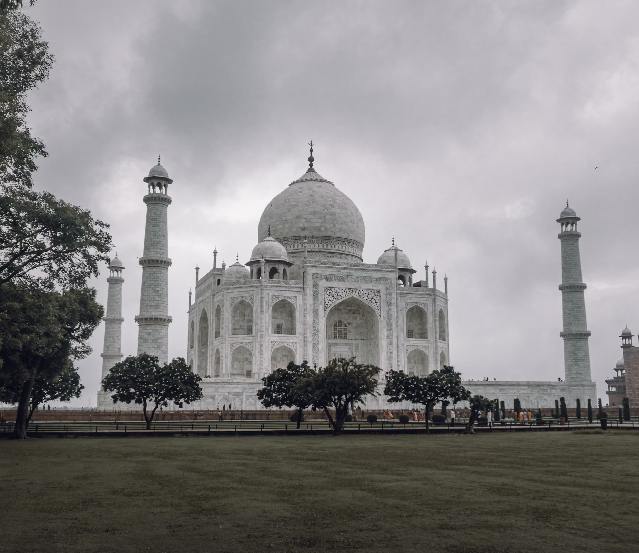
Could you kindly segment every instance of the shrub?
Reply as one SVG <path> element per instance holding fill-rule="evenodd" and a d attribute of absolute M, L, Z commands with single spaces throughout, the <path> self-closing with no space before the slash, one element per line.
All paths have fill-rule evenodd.
<path fill-rule="evenodd" d="M 409 416 L 405 414 L 401 414 L 399 417 L 399 422 L 403 424 L 407 424 L 409 421 Z"/>
<path fill-rule="evenodd" d="M 373 424 L 377 422 L 377 416 L 374 414 L 369 414 L 366 419 L 369 424 Z"/>
<path fill-rule="evenodd" d="M 445 424 L 447 418 L 442 415 L 433 415 L 432 419 L 433 423 L 433 424 L 440 425 Z"/>
<path fill-rule="evenodd" d="M 350 423 L 348 422 L 353 422 L 353 418 L 352 414 L 347 414 L 345 418 L 345 422 Z"/>
<path fill-rule="evenodd" d="M 478 426 L 487 426 L 488 422 L 487 423 L 487 418 L 488 417 L 483 416 L 479 417 L 477 422 L 478 424 Z"/>

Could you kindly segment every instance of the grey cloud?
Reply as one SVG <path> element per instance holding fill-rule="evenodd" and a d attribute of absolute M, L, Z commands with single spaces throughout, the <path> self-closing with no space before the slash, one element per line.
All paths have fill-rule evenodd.
<path fill-rule="evenodd" d="M 40 2 L 30 11 L 40 20 L 57 58 L 51 78 L 33 97 L 33 125 L 52 153 L 39 169 L 38 183 L 67 199 L 85 205 L 111 224 L 115 242 L 126 265 L 124 349 L 135 352 L 137 331 L 132 319 L 137 311 L 144 216 L 142 178 L 159 152 L 174 181 L 170 214 L 170 270 L 171 354 L 183 355 L 186 342 L 186 300 L 195 264 L 209 268 L 214 244 L 227 262 L 250 255 L 263 205 L 304 170 L 307 139 L 316 141 L 317 170 L 355 200 L 367 223 L 366 261 L 374 261 L 394 235 L 421 272 L 425 259 L 450 277 L 452 362 L 469 377 L 555 378 L 562 373 L 559 249 L 556 219 L 567 196 L 582 218 L 582 255 L 585 281 L 593 284 L 586 293 L 593 371 L 600 385 L 619 354 L 617 334 L 623 324 L 639 325 L 634 262 L 629 250 L 636 231 L 637 175 L 639 56 L 638 8 L 633 2 L 460 2 L 135 2 L 82 1 L 59 4 Z M 95 352 L 82 366 L 86 404 L 95 399 L 102 330 L 93 337 Z M 95 283 L 105 300 L 103 279 Z"/>

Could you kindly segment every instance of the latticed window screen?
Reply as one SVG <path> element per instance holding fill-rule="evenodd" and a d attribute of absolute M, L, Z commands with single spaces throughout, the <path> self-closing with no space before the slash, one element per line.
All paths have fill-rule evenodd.
<path fill-rule="evenodd" d="M 343 320 L 339 320 L 334 323 L 333 328 L 333 339 L 348 339 L 348 334 L 347 325 Z"/>
<path fill-rule="evenodd" d="M 275 334 L 283 334 L 283 323 L 276 323 L 275 328 Z"/>

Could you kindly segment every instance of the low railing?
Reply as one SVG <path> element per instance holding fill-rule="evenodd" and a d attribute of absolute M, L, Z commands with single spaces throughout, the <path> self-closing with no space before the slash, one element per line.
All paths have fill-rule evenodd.
<path fill-rule="evenodd" d="M 302 422 L 298 430 L 296 422 L 265 420 L 236 420 L 224 421 L 198 420 L 196 421 L 159 421 L 151 423 L 151 429 L 147 431 L 145 421 L 49 422 L 31 422 L 27 432 L 36 434 L 43 433 L 105 433 L 153 432 L 166 433 L 203 432 L 270 432 L 275 431 L 288 433 L 300 432 L 331 431 L 331 426 L 327 420 L 315 420 Z M 597 419 L 590 423 L 586 420 L 575 420 L 564 422 L 554 419 L 538 422 L 534 421 L 516 422 L 495 422 L 491 426 L 475 424 L 474 428 L 479 431 L 569 430 L 595 428 L 600 428 L 600 423 Z M 409 431 L 424 432 L 427 425 L 422 421 L 412 421 L 405 423 L 394 421 L 381 420 L 373 423 L 363 421 L 347 422 L 344 426 L 344 432 L 397 431 Z M 467 421 L 458 419 L 455 423 L 429 423 L 429 430 L 434 433 L 461 432 L 466 429 Z M 634 420 L 622 422 L 609 419 L 607 425 L 608 429 L 639 429 L 639 422 Z M 14 422 L 0 423 L 0 434 L 14 433 Z"/>

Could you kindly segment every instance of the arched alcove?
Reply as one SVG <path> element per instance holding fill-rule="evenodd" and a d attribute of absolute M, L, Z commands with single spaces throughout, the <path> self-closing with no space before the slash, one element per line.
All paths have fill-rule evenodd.
<path fill-rule="evenodd" d="M 246 346 L 239 346 L 233 350 L 231 358 L 231 376 L 242 377 L 252 377 L 252 353 Z"/>
<path fill-rule="evenodd" d="M 221 312 L 221 307 L 219 304 L 216 308 L 215 313 L 215 327 L 214 334 L 215 338 L 219 338 L 221 334 L 221 325 L 222 321 Z"/>
<path fill-rule="evenodd" d="M 447 338 L 445 317 L 443 309 L 440 309 L 438 316 L 438 328 L 439 340 L 446 341 Z"/>
<path fill-rule="evenodd" d="M 379 366 L 379 325 L 378 318 L 375 312 L 370 306 L 355 298 L 347 298 L 331 308 L 326 317 L 326 344 L 327 360 L 335 358 L 346 358 L 355 357 L 358 363 L 367 363 Z"/>
<path fill-rule="evenodd" d="M 253 307 L 249 302 L 242 300 L 235 304 L 232 310 L 232 316 L 231 320 L 232 324 L 232 335 L 252 335 L 253 331 Z"/>
<path fill-rule="evenodd" d="M 216 349 L 214 359 L 214 376 L 217 377 L 221 376 L 221 358 L 219 349 Z"/>
<path fill-rule="evenodd" d="M 195 330 L 194 321 L 191 321 L 190 325 L 189 326 L 189 345 L 190 349 L 194 349 L 195 334 Z"/>
<path fill-rule="evenodd" d="M 424 339 L 428 338 L 427 325 L 427 313 L 422 307 L 415 305 L 408 309 L 406 313 L 406 337 L 413 339 Z"/>
<path fill-rule="evenodd" d="M 415 349 L 410 351 L 407 357 L 407 370 L 408 374 L 412 374 L 420 376 L 427 376 L 429 367 L 428 364 L 428 358 L 425 352 L 419 349 Z"/>
<path fill-rule="evenodd" d="M 271 355 L 271 372 L 279 368 L 286 368 L 290 362 L 295 362 L 295 354 L 292 349 L 286 346 L 279 346 L 274 349 Z"/>
<path fill-rule="evenodd" d="M 271 318 L 272 334 L 295 335 L 296 333 L 296 312 L 295 307 L 289 300 L 282 299 L 273 304 L 271 312 Z"/>
<path fill-rule="evenodd" d="M 208 343 L 209 331 L 208 316 L 206 310 L 203 310 L 200 316 L 198 328 L 198 352 L 197 371 L 200 376 L 205 377 L 208 372 Z"/>
<path fill-rule="evenodd" d="M 279 277 L 279 271 L 277 267 L 272 267 L 269 271 L 269 279 L 278 279 Z"/>
<path fill-rule="evenodd" d="M 446 364 L 447 366 L 447 360 L 445 352 L 441 352 L 440 355 L 440 368 L 443 368 Z"/>

